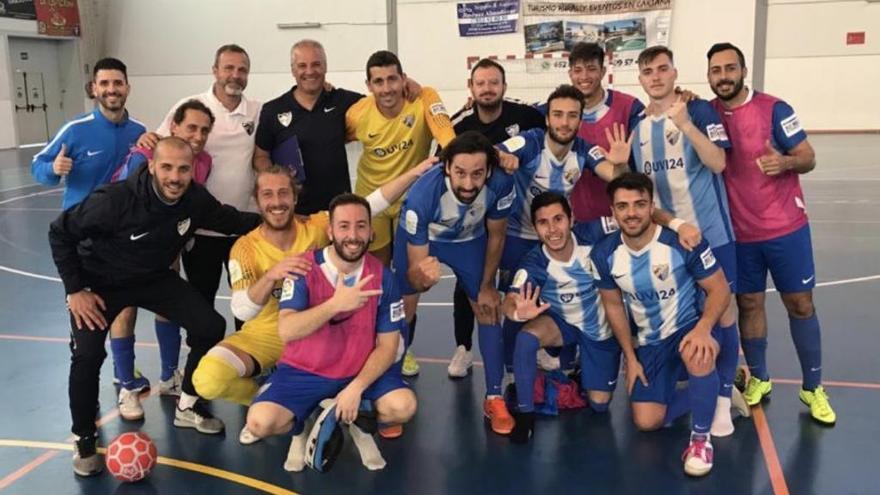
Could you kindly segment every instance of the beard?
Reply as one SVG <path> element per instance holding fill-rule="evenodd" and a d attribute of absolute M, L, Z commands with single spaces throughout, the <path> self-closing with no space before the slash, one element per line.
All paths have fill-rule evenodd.
<path fill-rule="evenodd" d="M 333 246 L 336 253 L 344 262 L 353 263 L 358 261 L 366 254 L 369 243 L 358 240 L 353 240 L 349 239 L 339 240 L 333 239 Z M 348 254 L 346 251 L 346 245 L 358 244 L 358 248 L 355 254 Z"/>
<path fill-rule="evenodd" d="M 647 221 L 632 228 L 628 227 L 626 222 L 632 218 L 627 218 L 629 219 L 624 219 L 623 223 L 619 224 L 620 229 L 626 236 L 631 238 L 635 238 L 639 237 L 647 231 L 651 224 L 651 222 Z"/>
<path fill-rule="evenodd" d="M 731 80 L 727 79 L 719 81 L 717 85 L 712 85 L 711 88 L 714 94 L 724 101 L 728 101 L 734 99 L 743 90 L 744 86 L 744 78 L 741 78 L 737 80 Z M 733 84 L 733 89 L 730 93 L 722 94 L 717 88 L 723 84 Z"/>
<path fill-rule="evenodd" d="M 474 100 L 477 107 L 488 112 L 492 112 L 498 110 L 501 106 L 504 98 L 500 95 L 496 95 L 496 99 L 484 103 L 477 99 Z"/>
<path fill-rule="evenodd" d="M 549 134 L 551 139 L 555 142 L 561 145 L 567 145 L 574 141 L 577 136 L 577 132 L 572 132 L 569 138 L 562 138 L 552 127 L 548 126 L 547 131 Z"/>

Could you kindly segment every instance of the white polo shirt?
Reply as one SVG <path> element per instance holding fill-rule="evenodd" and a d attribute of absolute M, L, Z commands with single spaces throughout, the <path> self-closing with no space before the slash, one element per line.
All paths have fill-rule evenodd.
<path fill-rule="evenodd" d="M 240 104 L 231 112 L 213 95 L 213 84 L 207 92 L 183 98 L 174 105 L 156 132 L 164 137 L 170 135 L 170 126 L 174 113 L 178 106 L 187 101 L 193 99 L 201 101 L 214 113 L 215 121 L 204 150 L 211 155 L 213 164 L 205 187 L 222 203 L 228 204 L 240 210 L 256 211 L 255 203 L 252 197 L 253 186 L 255 178 L 252 163 L 257 125 L 262 104 L 243 95 Z M 195 233 L 202 235 L 222 236 L 215 232 L 200 230 Z"/>

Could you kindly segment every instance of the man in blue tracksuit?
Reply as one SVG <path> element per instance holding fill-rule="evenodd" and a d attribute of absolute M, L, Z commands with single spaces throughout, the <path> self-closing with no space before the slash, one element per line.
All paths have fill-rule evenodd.
<path fill-rule="evenodd" d="M 80 115 L 63 125 L 50 143 L 33 158 L 31 171 L 35 180 L 45 185 L 58 185 L 63 177 L 65 185 L 62 207 L 66 210 L 78 204 L 98 185 L 109 182 L 111 174 L 123 160 L 140 135 L 146 131 L 144 125 L 128 116 L 125 106 L 130 87 L 127 81 L 126 66 L 118 59 L 106 58 L 95 63 L 93 73 L 95 98 L 97 105 L 92 112 Z"/>

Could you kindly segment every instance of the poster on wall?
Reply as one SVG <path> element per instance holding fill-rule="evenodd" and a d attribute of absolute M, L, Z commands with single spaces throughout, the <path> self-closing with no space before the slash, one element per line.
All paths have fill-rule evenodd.
<path fill-rule="evenodd" d="M 457 12 L 460 37 L 468 37 L 510 33 L 515 32 L 520 10 L 519 0 L 492 0 L 457 4 Z"/>
<path fill-rule="evenodd" d="M 36 20 L 36 12 L 33 0 L 0 0 L 0 17 L 6 17 L 29 20 Z"/>
<path fill-rule="evenodd" d="M 39 34 L 50 36 L 80 36 L 80 23 L 77 0 L 35 0 L 36 14 L 38 30 Z"/>
<path fill-rule="evenodd" d="M 613 68 L 619 70 L 635 70 L 638 53 L 652 45 L 668 45 L 671 24 L 672 0 L 581 0 L 567 1 L 545 0 L 526 0 L 524 4 L 524 18 L 525 48 L 527 54 L 540 54 L 571 50 L 577 42 L 597 42 L 610 54 Z"/>

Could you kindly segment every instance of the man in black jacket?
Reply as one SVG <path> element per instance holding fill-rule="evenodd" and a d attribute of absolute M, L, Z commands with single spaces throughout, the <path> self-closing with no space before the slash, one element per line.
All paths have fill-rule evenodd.
<path fill-rule="evenodd" d="M 198 227 L 230 234 L 245 234 L 260 223 L 260 215 L 239 212 L 230 206 L 222 205 L 203 188 L 192 181 L 193 152 L 189 144 L 172 136 L 160 141 L 149 164 L 123 182 L 98 187 L 78 206 L 62 213 L 50 226 L 49 238 L 53 256 L 64 285 L 70 314 L 72 359 L 69 380 L 69 398 L 75 436 L 74 472 L 82 477 L 100 473 L 102 463 L 96 454 L 95 405 L 98 399 L 100 368 L 106 356 L 104 344 L 109 324 L 124 307 L 141 307 L 180 323 L 187 331 L 187 343 L 191 349 L 186 365 L 182 390 L 174 421 L 175 426 L 194 428 L 203 433 L 220 433 L 224 424 L 208 412 L 198 398 L 192 383 L 192 373 L 202 356 L 224 336 L 225 321 L 201 295 L 169 267 Z"/>

